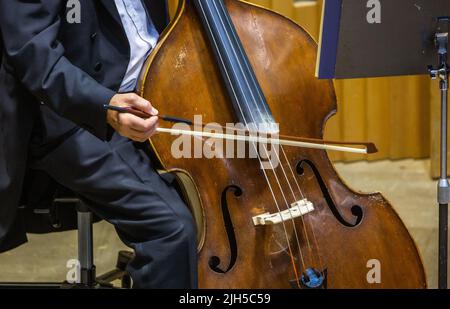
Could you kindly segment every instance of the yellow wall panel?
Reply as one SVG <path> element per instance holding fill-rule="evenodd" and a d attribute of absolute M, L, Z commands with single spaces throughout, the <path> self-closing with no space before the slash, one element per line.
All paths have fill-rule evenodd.
<path fill-rule="evenodd" d="M 438 81 L 433 81 L 430 86 L 431 106 L 430 112 L 431 134 L 431 142 L 430 146 L 431 150 L 431 173 L 433 177 L 438 178 L 440 175 L 440 116 L 441 107 L 440 98 L 439 85 Z M 450 154 L 449 152 L 446 159 L 450 160 Z M 450 141 L 450 134 L 449 136 L 449 143 Z"/>
<path fill-rule="evenodd" d="M 376 160 L 385 158 L 390 153 L 391 145 L 391 139 L 386 137 L 390 135 L 391 125 L 390 121 L 391 117 L 390 102 L 390 79 L 380 78 L 368 80 L 366 90 L 365 97 L 361 98 L 362 101 L 365 100 L 367 119 L 376 119 L 376 121 L 366 120 L 367 130 L 367 137 L 370 138 L 370 141 L 375 143 L 379 149 L 379 153 L 367 157 L 370 160 Z"/>

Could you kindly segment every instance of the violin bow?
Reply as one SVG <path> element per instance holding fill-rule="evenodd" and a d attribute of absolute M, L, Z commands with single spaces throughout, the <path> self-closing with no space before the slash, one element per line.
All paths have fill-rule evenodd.
<path fill-rule="evenodd" d="M 156 132 L 174 135 L 181 135 L 205 138 L 211 138 L 223 140 L 260 143 L 284 146 L 296 147 L 312 149 L 361 154 L 373 154 L 379 152 L 375 144 L 366 142 L 352 142 L 332 141 L 319 139 L 279 135 L 275 138 L 258 136 L 252 136 L 250 131 L 241 129 L 225 127 L 221 126 L 201 125 L 201 128 L 210 130 L 214 129 L 227 130 L 231 130 L 237 133 L 244 133 L 241 135 L 206 132 L 193 130 L 187 130 L 164 128 L 158 128 Z M 153 116 L 131 107 L 120 107 L 105 105 L 105 109 L 112 110 L 122 113 L 129 113 L 144 119 L 151 117 Z M 198 127 L 192 121 L 177 117 L 161 115 L 157 118 L 166 122 L 175 123 L 182 123 L 191 126 Z"/>

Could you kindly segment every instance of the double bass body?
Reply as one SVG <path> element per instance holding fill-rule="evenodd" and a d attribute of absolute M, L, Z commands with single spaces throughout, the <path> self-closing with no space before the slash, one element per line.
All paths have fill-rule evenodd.
<path fill-rule="evenodd" d="M 338 288 L 426 288 L 425 274 L 416 246 L 404 225 L 389 203 L 379 194 L 363 195 L 350 190 L 338 176 L 324 151 L 298 148 L 284 148 L 280 153 L 280 167 L 264 174 L 257 159 L 175 159 L 171 151 L 176 136 L 156 135 L 151 142 L 164 170 L 175 172 L 184 183 L 185 195 L 197 219 L 199 238 L 199 279 L 201 288 L 308 288 L 308 281 L 319 279 L 319 287 Z M 224 0 L 225 4 L 274 119 L 279 123 L 282 135 L 322 138 L 325 123 L 336 111 L 336 100 L 332 82 L 317 80 L 314 76 L 317 46 L 309 35 L 295 23 L 271 11 L 236 0 Z M 161 113 L 191 119 L 196 115 L 201 115 L 205 123 L 233 124 L 240 120 L 230 102 L 230 89 L 225 84 L 217 59 L 193 1 L 181 1 L 176 16 L 147 62 L 140 83 L 141 94 L 155 104 Z M 252 218 L 265 213 L 276 213 L 306 197 L 314 206 L 314 210 L 301 217 L 275 225 L 255 226 Z M 368 280 L 370 260 L 379 262 L 381 274 L 379 283 Z"/>

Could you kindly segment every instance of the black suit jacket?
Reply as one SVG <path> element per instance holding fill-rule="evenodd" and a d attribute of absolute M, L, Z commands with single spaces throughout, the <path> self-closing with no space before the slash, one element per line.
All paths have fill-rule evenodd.
<path fill-rule="evenodd" d="M 107 139 L 108 127 L 103 104 L 107 104 L 119 88 L 129 62 L 129 44 L 113 0 L 79 0 L 81 4 L 81 23 L 70 24 L 67 19 L 67 0 L 0 0 L 0 58 L 1 62 L 0 73 L 0 251 L 12 248 L 26 241 L 24 230 L 17 215 L 27 164 L 27 150 L 41 104 L 44 104 L 59 115 L 86 129 L 102 140 Z M 160 33 L 168 23 L 167 5 L 165 0 L 142 0 Z"/>

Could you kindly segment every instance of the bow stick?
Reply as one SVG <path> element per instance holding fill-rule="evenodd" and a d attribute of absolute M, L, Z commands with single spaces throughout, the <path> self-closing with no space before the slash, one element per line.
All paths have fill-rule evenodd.
<path fill-rule="evenodd" d="M 201 128 L 214 129 L 214 127 L 221 130 L 226 129 L 244 133 L 243 135 L 226 134 L 175 129 L 163 128 L 158 128 L 156 132 L 177 135 L 182 135 L 206 138 L 215 138 L 223 140 L 261 143 L 286 146 L 306 148 L 312 149 L 325 150 L 362 154 L 372 154 L 378 152 L 376 146 L 372 143 L 343 142 L 320 140 L 322 139 L 306 138 L 280 135 L 276 138 L 269 138 L 258 136 L 252 136 L 249 131 L 235 128 L 228 128 L 220 126 L 208 126 L 202 125 Z M 129 113 L 144 119 L 151 117 L 153 116 L 131 107 L 120 107 L 105 105 L 104 108 L 108 110 L 113 110 L 122 113 Z M 195 126 L 192 121 L 176 117 L 159 115 L 158 118 L 164 121 L 174 123 L 183 123 L 191 126 Z M 359 146 L 357 147 L 348 147 L 350 146 Z"/>

